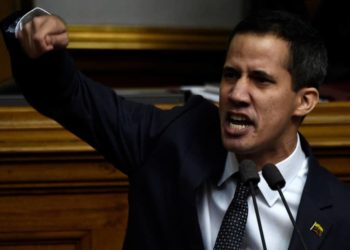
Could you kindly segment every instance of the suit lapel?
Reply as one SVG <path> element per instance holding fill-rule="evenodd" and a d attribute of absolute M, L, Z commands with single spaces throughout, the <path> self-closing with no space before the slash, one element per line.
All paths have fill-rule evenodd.
<path fill-rule="evenodd" d="M 180 195 L 181 199 L 179 206 L 183 215 L 183 221 L 184 227 L 183 227 L 190 239 L 190 249 L 203 249 L 203 242 L 197 216 L 196 197 L 197 192 L 203 183 L 210 179 L 214 180 L 218 179 L 224 169 L 227 152 L 223 147 L 220 134 L 220 130 L 217 126 L 217 121 L 214 125 L 203 133 L 197 133 L 192 142 L 194 142 L 189 148 L 186 154 L 185 160 L 182 163 L 180 174 Z"/>
<path fill-rule="evenodd" d="M 299 207 L 296 223 L 309 250 L 318 249 L 330 230 L 331 230 L 333 218 L 332 211 L 332 198 L 327 181 L 322 170 L 317 161 L 313 156 L 309 156 L 309 171 Z M 298 250 L 303 249 L 302 244 L 295 230 L 294 229 L 289 249 L 294 250 Z"/>

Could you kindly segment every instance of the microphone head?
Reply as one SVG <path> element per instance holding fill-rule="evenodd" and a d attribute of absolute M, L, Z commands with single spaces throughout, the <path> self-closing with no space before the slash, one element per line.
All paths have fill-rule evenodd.
<path fill-rule="evenodd" d="M 256 165 L 252 160 L 244 160 L 240 163 L 239 168 L 239 170 L 241 181 L 245 184 L 250 181 L 255 185 L 260 181 L 260 178 L 257 172 Z"/>
<path fill-rule="evenodd" d="M 282 175 L 278 169 L 274 164 L 269 163 L 264 166 L 262 170 L 262 174 L 269 186 L 272 190 L 277 190 L 284 187 L 286 182 L 285 181 Z"/>

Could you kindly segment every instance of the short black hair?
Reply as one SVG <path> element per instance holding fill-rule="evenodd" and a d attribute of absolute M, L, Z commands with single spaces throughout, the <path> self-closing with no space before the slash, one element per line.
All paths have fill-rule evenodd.
<path fill-rule="evenodd" d="M 327 73 L 327 51 L 325 46 L 317 31 L 314 27 L 297 16 L 287 12 L 278 10 L 260 10 L 253 13 L 240 22 L 234 29 L 230 35 L 228 40 L 230 45 L 230 43 L 236 34 L 242 34 L 251 33 L 260 35 L 271 34 L 290 43 L 289 63 L 288 68 L 292 76 L 293 82 L 293 90 L 296 91 L 304 87 L 314 87 L 318 89 L 320 85 L 324 80 Z"/>

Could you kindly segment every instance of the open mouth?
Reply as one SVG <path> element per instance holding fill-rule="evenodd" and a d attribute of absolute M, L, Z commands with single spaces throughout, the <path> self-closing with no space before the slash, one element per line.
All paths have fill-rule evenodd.
<path fill-rule="evenodd" d="M 253 125 L 253 123 L 248 117 L 241 115 L 228 115 L 227 120 L 230 128 L 233 129 L 238 129 L 238 130 L 247 128 L 252 125 Z"/>

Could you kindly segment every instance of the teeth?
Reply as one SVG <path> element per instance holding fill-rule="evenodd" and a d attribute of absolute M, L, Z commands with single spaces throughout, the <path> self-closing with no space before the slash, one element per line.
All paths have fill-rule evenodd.
<path fill-rule="evenodd" d="M 248 119 L 246 117 L 242 116 L 231 115 L 230 118 L 231 121 L 245 121 Z"/>
<path fill-rule="evenodd" d="M 246 128 L 251 124 L 248 118 L 244 116 L 240 115 L 230 115 L 229 118 L 229 124 L 230 128 L 237 129 L 242 129 Z"/>
<path fill-rule="evenodd" d="M 248 127 L 248 125 L 237 124 L 231 123 L 229 124 L 230 128 L 237 129 L 243 129 Z"/>

